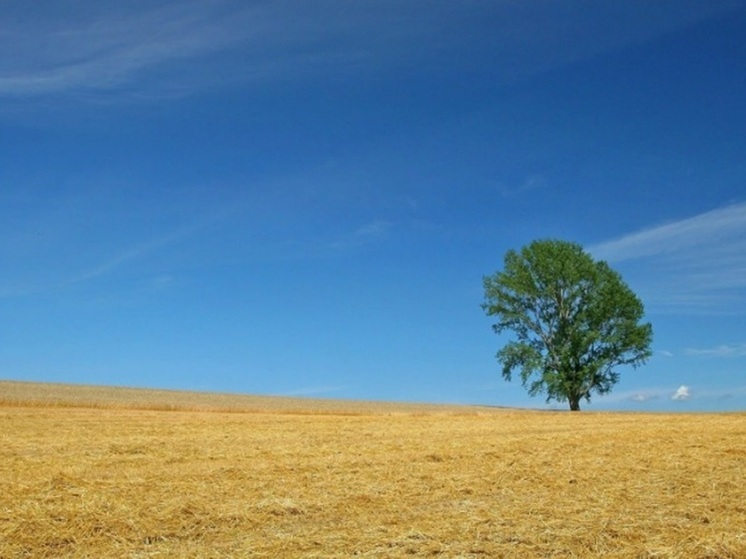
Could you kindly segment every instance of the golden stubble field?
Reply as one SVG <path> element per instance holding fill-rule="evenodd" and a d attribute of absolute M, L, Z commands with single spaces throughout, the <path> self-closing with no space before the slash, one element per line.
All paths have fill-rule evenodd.
<path fill-rule="evenodd" d="M 101 557 L 529 557 L 746 558 L 746 414 L 676 415 L 510 411 L 485 408 L 425 406 L 240 397 L 0 382 L 0 558 Z"/>

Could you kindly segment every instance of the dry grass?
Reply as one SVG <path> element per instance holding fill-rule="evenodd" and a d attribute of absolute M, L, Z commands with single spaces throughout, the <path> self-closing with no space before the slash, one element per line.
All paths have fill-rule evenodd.
<path fill-rule="evenodd" d="M 210 400 L 177 403 L 179 393 L 132 393 L 132 410 L 123 400 L 87 403 L 98 407 L 60 407 L 71 401 L 81 405 L 88 396 L 48 395 L 55 387 L 24 384 L 11 396 L 10 383 L 0 383 L 0 397 L 14 404 L 0 406 L 0 558 L 93 557 L 527 557 L 746 558 L 746 414 L 701 415 L 581 414 L 474 409 L 339 403 L 323 402 L 320 409 L 308 400 L 272 410 L 264 398 L 221 406 Z M 174 399 L 173 409 L 226 411 L 155 411 L 163 394 Z"/>
<path fill-rule="evenodd" d="M 450 412 L 464 410 L 464 406 L 457 406 L 405 403 L 395 403 L 271 396 L 259 396 L 236 394 L 147 389 L 85 385 L 40 383 L 0 380 L 0 406 L 11 407 L 80 407 L 84 408 L 168 411 L 213 411 L 251 413 L 264 413 L 356 415 L 366 414 Z M 468 407 L 472 412 L 480 407 Z"/>

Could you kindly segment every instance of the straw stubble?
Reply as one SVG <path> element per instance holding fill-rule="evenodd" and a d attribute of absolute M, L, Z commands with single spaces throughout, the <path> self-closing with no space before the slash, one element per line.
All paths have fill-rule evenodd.
<path fill-rule="evenodd" d="M 91 408 L 16 405 L 0 407 L 3 440 L 0 446 L 0 557 L 412 557 L 670 557 L 729 558 L 746 557 L 746 415 L 573 414 L 464 408 L 365 406 L 358 415 L 343 405 L 339 414 L 327 403 L 319 409 L 305 400 L 306 409 L 207 411 L 157 411 L 116 406 Z"/>

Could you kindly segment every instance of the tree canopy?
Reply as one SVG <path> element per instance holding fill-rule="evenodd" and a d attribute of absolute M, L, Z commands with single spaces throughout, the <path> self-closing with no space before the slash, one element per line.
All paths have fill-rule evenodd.
<path fill-rule="evenodd" d="M 618 367 L 625 365 L 636 367 L 644 363 L 651 355 L 652 327 L 650 323 L 642 323 L 644 308 L 641 301 L 616 272 L 605 261 L 595 261 L 579 244 L 558 240 L 537 240 L 517 251 L 511 250 L 505 254 L 503 270 L 483 278 L 485 300 L 482 306 L 487 315 L 497 318 L 493 328 L 496 334 L 511 330 L 515 337 L 497 352 L 496 357 L 501 364 L 503 377 L 510 382 L 514 372 L 519 372 L 523 385 L 531 396 L 546 392 L 548 401 L 568 402 L 571 410 L 579 411 L 581 398 L 589 402 L 592 393 L 603 394 L 610 392 L 619 379 Z"/>

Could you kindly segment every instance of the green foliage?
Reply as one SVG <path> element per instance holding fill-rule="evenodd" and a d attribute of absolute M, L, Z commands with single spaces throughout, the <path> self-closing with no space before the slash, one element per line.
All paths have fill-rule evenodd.
<path fill-rule="evenodd" d="M 643 304 L 624 282 L 619 274 L 602 261 L 596 261 L 577 244 L 558 240 L 542 240 L 532 242 L 518 252 L 511 250 L 506 254 L 502 271 L 483 278 L 486 299 L 482 306 L 487 315 L 496 317 L 497 321 L 493 326 L 494 332 L 512 331 L 516 337 L 495 355 L 503 367 L 502 374 L 506 380 L 511 380 L 513 373 L 519 372 L 523 385 L 531 396 L 546 392 L 548 401 L 568 402 L 571 410 L 579 410 L 581 398 L 590 401 L 591 393 L 607 394 L 619 380 L 618 366 L 629 365 L 636 367 L 644 363 L 651 354 L 652 326 L 648 323 L 641 323 L 644 313 Z"/>

